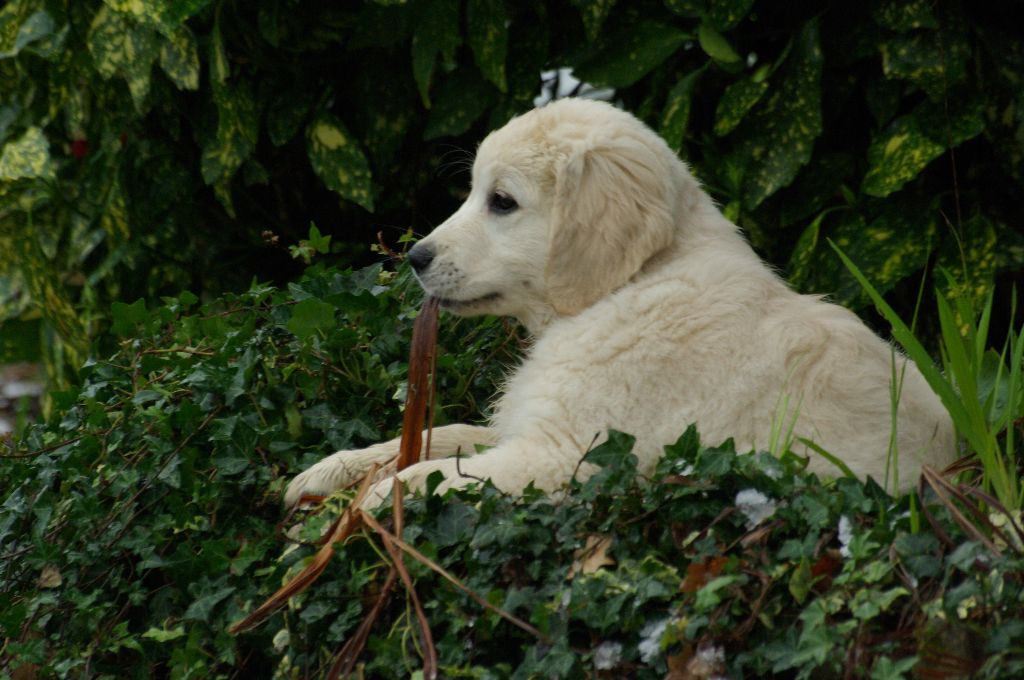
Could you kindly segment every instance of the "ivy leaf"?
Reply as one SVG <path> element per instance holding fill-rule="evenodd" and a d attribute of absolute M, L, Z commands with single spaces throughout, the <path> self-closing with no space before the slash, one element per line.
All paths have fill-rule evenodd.
<path fill-rule="evenodd" d="M 173 82 L 182 90 L 197 90 L 199 86 L 199 60 L 196 39 L 191 30 L 187 26 L 183 25 L 176 28 L 173 32 L 163 43 L 160 50 L 160 64 L 164 71 Z"/>
<path fill-rule="evenodd" d="M 185 620 L 207 621 L 214 607 L 236 590 L 236 586 L 226 586 L 216 590 L 193 601 L 187 609 L 182 617 Z"/>
<path fill-rule="evenodd" d="M 742 200 L 748 209 L 753 209 L 779 189 L 789 184 L 811 157 L 815 140 L 822 131 L 821 94 L 822 55 L 817 20 L 812 20 L 802 29 L 783 67 L 778 73 L 776 86 L 771 95 L 744 124 L 744 134 L 738 150 L 741 158 L 749 160 Z"/>
<path fill-rule="evenodd" d="M 716 60 L 728 64 L 739 62 L 741 57 L 731 46 L 724 36 L 707 23 L 701 23 L 698 29 L 698 40 L 701 47 L 707 55 Z"/>
<path fill-rule="evenodd" d="M 467 7 L 467 18 L 468 40 L 478 66 L 486 78 L 503 92 L 507 91 L 505 63 L 508 45 L 507 17 L 504 0 L 469 0 Z"/>
<path fill-rule="evenodd" d="M 328 188 L 336 192 L 344 198 L 360 205 L 369 211 L 373 211 L 373 199 L 371 191 L 371 173 L 366 158 L 354 139 L 337 117 L 327 113 L 322 113 L 307 126 L 306 133 L 308 155 L 313 169 Z"/>
<path fill-rule="evenodd" d="M 27 129 L 21 137 L 5 144 L 0 155 L 0 181 L 11 181 L 19 179 L 32 179 L 37 178 L 50 179 L 54 178 L 54 171 L 49 152 L 49 142 L 41 129 L 33 126 Z"/>
<path fill-rule="evenodd" d="M 748 77 L 737 81 L 729 85 L 723 93 L 716 108 L 714 132 L 717 136 L 727 135 L 737 127 L 744 117 L 761 99 L 770 86 L 767 80 Z"/>
<path fill-rule="evenodd" d="M 590 42 L 596 40 L 605 21 L 615 4 L 616 0 L 571 0 L 572 3 L 580 12 L 587 38 Z"/>
<path fill-rule="evenodd" d="M 606 32 L 590 52 L 591 56 L 575 67 L 575 75 L 582 80 L 591 84 L 622 88 L 633 84 L 671 56 L 691 35 L 673 26 L 649 20 L 641 20 L 634 24 L 624 24 L 610 32 Z"/>
<path fill-rule="evenodd" d="M 673 150 L 680 152 L 686 134 L 692 105 L 693 92 L 697 82 L 703 70 L 701 69 L 692 72 L 682 78 L 669 92 L 662 115 L 659 131 L 662 136 Z"/>
<path fill-rule="evenodd" d="M 431 104 L 429 92 L 438 54 L 447 62 L 451 62 L 460 43 L 459 8 L 459 0 L 438 0 L 434 2 L 424 3 L 419 22 L 413 36 L 412 45 L 412 58 L 413 74 L 425 107 L 430 108 Z"/>

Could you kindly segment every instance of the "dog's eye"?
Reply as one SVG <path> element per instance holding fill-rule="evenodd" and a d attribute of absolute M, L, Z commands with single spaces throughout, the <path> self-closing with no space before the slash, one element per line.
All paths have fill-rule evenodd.
<path fill-rule="evenodd" d="M 518 207 L 518 203 L 511 197 L 501 192 L 493 192 L 489 199 L 489 207 L 492 212 L 499 215 L 505 215 L 515 211 Z"/>

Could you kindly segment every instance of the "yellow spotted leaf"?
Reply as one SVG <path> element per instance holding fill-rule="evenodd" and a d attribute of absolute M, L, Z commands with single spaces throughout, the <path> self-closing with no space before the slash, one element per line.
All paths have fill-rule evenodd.
<path fill-rule="evenodd" d="M 328 188 L 336 192 L 344 198 L 360 205 L 370 211 L 374 210 L 370 169 L 365 156 L 356 141 L 337 117 L 327 113 L 321 113 L 307 126 L 306 133 L 308 155 L 313 169 Z"/>
<path fill-rule="evenodd" d="M 748 169 L 744 179 L 743 202 L 748 209 L 753 209 L 781 188 L 790 184 L 800 170 L 811 158 L 815 140 L 822 132 L 821 95 L 821 78 L 823 62 L 817 20 L 809 21 L 797 37 L 786 61 L 774 77 L 776 84 L 770 95 L 744 123 L 739 152 Z"/>
<path fill-rule="evenodd" d="M 579 10 L 588 40 L 592 41 L 596 40 L 605 21 L 616 1 L 617 0 L 572 0 L 572 4 Z"/>
<path fill-rule="evenodd" d="M 757 80 L 748 77 L 737 81 L 729 85 L 722 94 L 716 109 L 714 129 L 715 134 L 719 136 L 727 135 L 737 127 L 744 117 L 762 98 L 769 88 L 768 80 Z"/>
<path fill-rule="evenodd" d="M 54 171 L 49 152 L 49 143 L 42 130 L 37 127 L 31 127 L 20 137 L 5 144 L 0 155 L 0 181 L 10 181 L 20 179 L 30 179 L 39 178 L 48 179 L 54 177 Z"/>
<path fill-rule="evenodd" d="M 163 70 L 179 89 L 186 90 L 197 90 L 199 86 L 199 59 L 196 38 L 188 26 L 182 25 L 175 29 L 163 42 L 160 49 L 160 63 Z"/>
<path fill-rule="evenodd" d="M 673 150 L 680 152 L 688 127 L 694 89 L 703 69 L 699 69 L 684 76 L 668 93 L 659 128 L 660 133 Z"/>
<path fill-rule="evenodd" d="M 126 81 L 137 110 L 142 111 L 144 100 L 149 91 L 151 67 L 158 55 L 159 45 L 156 31 L 139 23 L 130 17 L 102 6 L 93 19 L 87 39 L 88 48 L 98 72 L 106 79 L 120 74 Z"/>
<path fill-rule="evenodd" d="M 438 54 L 446 62 L 451 62 L 460 43 L 459 0 L 435 0 L 424 4 L 424 10 L 418 21 L 412 40 L 412 64 L 414 77 L 425 107 L 430 108 L 431 102 L 429 94 Z"/>
<path fill-rule="evenodd" d="M 486 78 L 503 92 L 507 90 L 505 63 L 508 45 L 508 20 L 504 0 L 469 0 L 467 7 L 467 16 L 468 40 L 478 66 Z"/>
<path fill-rule="evenodd" d="M 129 229 L 127 205 L 119 180 L 115 177 L 108 194 L 104 211 L 100 219 L 100 226 L 114 242 L 126 241 L 130 234 Z"/>

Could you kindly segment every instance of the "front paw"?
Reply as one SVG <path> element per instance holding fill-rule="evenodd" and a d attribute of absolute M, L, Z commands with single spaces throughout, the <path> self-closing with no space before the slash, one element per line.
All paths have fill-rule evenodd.
<path fill-rule="evenodd" d="M 398 473 L 397 476 L 402 482 L 403 493 L 408 494 L 415 492 L 425 492 L 427 488 L 427 479 L 433 472 L 440 471 L 445 477 L 433 492 L 438 495 L 443 495 L 449 488 L 457 488 L 480 480 L 461 475 L 452 459 L 443 460 L 426 461 L 415 464 Z M 360 506 L 363 510 L 373 510 L 383 505 L 390 500 L 394 485 L 395 476 L 388 476 L 372 486 Z"/>

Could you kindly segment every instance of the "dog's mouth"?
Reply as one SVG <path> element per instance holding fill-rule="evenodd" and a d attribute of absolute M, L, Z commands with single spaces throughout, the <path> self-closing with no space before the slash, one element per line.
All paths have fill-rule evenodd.
<path fill-rule="evenodd" d="M 501 294 L 497 292 L 493 292 L 482 296 L 463 300 L 450 298 L 437 298 L 441 307 L 453 311 L 467 308 L 481 304 L 494 301 L 501 298 Z"/>

